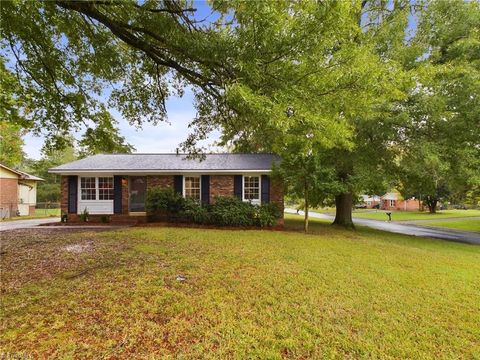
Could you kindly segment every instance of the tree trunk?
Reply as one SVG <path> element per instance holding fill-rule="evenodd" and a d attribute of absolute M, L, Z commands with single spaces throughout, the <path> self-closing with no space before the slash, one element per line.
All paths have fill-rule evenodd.
<path fill-rule="evenodd" d="M 304 221 L 304 232 L 307 233 L 308 231 L 309 212 L 308 192 L 308 190 L 307 183 L 305 183 L 304 194 L 305 199 L 304 214 L 305 214 Z"/>
<path fill-rule="evenodd" d="M 348 228 L 354 228 L 352 217 L 353 196 L 352 193 L 343 193 L 335 196 L 336 212 L 335 219 L 332 225 L 337 225 L 342 226 Z"/>
<path fill-rule="evenodd" d="M 437 213 L 436 212 L 437 205 L 438 199 L 429 197 L 426 198 L 425 203 L 426 203 L 430 213 L 433 214 Z"/>

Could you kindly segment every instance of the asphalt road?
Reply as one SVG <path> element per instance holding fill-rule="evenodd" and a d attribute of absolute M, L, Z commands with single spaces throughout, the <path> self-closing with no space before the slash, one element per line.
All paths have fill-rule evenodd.
<path fill-rule="evenodd" d="M 480 233 L 471 232 L 440 228 L 426 227 L 411 224 L 404 224 L 396 222 L 392 222 L 375 220 L 354 218 L 353 221 L 356 224 L 384 231 L 422 237 L 427 237 L 458 242 L 472 244 L 480 245 Z M 309 217 L 316 218 L 328 219 L 333 221 L 334 217 L 333 215 L 324 214 L 313 212 L 309 212 Z M 296 210 L 292 209 L 285 209 L 285 213 L 291 213 L 296 214 Z M 303 211 L 299 211 L 300 215 L 304 215 Z"/>

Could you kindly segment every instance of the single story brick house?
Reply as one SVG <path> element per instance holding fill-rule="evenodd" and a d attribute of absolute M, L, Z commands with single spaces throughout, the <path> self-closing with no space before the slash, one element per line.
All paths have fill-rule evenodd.
<path fill-rule="evenodd" d="M 18 215 L 23 216 L 34 215 L 36 206 L 37 188 L 37 181 L 43 181 L 43 179 L 16 169 L 10 168 L 0 163 L 0 218 L 6 218 L 13 217 Z"/>
<path fill-rule="evenodd" d="M 418 199 L 412 198 L 408 199 L 404 199 L 398 191 L 394 191 L 392 192 L 388 192 L 381 197 L 382 202 L 381 203 L 381 209 L 386 210 L 412 211 L 420 211 L 420 203 Z"/>
<path fill-rule="evenodd" d="M 419 211 L 421 205 L 418 199 L 412 198 L 408 199 L 404 199 L 398 191 L 393 190 L 393 191 L 385 193 L 383 196 L 372 195 L 360 195 L 361 201 L 359 205 L 369 209 L 379 206 L 383 210 L 410 211 Z"/>
<path fill-rule="evenodd" d="M 148 190 L 153 187 L 172 188 L 183 196 L 197 199 L 203 203 L 213 203 L 216 196 L 234 196 L 254 204 L 269 202 L 275 203 L 283 214 L 283 186 L 280 180 L 271 176 L 272 167 L 281 160 L 278 156 L 271 154 L 206 154 L 204 160 L 188 159 L 183 154 L 99 154 L 53 168 L 48 171 L 61 175 L 61 211 L 67 213 L 69 221 L 80 221 L 79 215 L 87 208 L 90 221 L 99 221 L 103 217 L 108 216 L 112 222 L 145 222 L 147 218 L 145 203 L 145 197 Z"/>

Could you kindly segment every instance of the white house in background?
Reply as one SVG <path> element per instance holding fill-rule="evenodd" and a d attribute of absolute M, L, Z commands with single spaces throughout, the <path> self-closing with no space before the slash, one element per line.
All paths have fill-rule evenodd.
<path fill-rule="evenodd" d="M 367 208 L 373 208 L 381 203 L 381 197 L 376 195 L 360 195 L 361 199 L 361 205 L 362 205 Z"/>
<path fill-rule="evenodd" d="M 22 216 L 33 215 L 35 211 L 37 191 L 37 181 L 43 181 L 43 179 L 18 170 L 12 169 L 0 163 L 0 217 L 3 218 L 11 217 L 19 215 Z"/>

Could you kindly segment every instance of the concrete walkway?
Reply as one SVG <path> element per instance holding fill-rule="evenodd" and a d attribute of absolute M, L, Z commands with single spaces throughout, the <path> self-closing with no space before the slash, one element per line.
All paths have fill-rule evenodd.
<path fill-rule="evenodd" d="M 472 244 L 480 245 L 480 233 L 440 228 L 429 227 L 425 227 L 417 225 L 367 219 L 354 218 L 353 221 L 356 224 L 384 231 L 409 235 L 434 238 L 451 241 Z M 313 218 L 318 218 L 332 220 L 333 222 L 334 217 L 333 215 L 317 213 L 318 212 L 309 212 L 309 216 Z M 292 209 L 285 209 L 285 213 L 297 214 L 296 210 Z M 304 211 L 300 211 L 299 214 L 304 215 Z"/>
<path fill-rule="evenodd" d="M 48 218 L 34 219 L 16 220 L 0 222 L 0 231 L 12 230 L 29 228 L 44 224 L 59 222 L 61 218 L 53 217 Z"/>
<path fill-rule="evenodd" d="M 56 230 L 75 229 L 79 230 L 88 229 L 110 230 L 114 229 L 125 228 L 125 225 L 104 225 L 106 224 L 90 225 L 87 224 L 83 225 L 73 225 L 51 226 L 39 226 L 42 225 L 52 223 L 56 223 L 60 222 L 60 218 L 52 217 L 51 218 L 35 219 L 18 220 L 3 222 L 0 223 L 0 232 L 3 231 L 15 230 L 24 229 L 35 228 L 35 230 Z"/>

